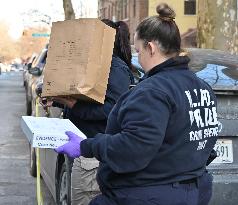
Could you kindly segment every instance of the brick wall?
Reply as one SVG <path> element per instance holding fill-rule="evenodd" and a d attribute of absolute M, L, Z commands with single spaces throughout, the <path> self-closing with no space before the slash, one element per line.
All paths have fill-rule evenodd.
<path fill-rule="evenodd" d="M 100 19 L 105 18 L 112 19 L 110 20 L 117 21 L 122 20 L 126 22 L 128 25 L 130 30 L 131 38 L 131 44 L 135 43 L 134 42 L 133 37 L 137 26 L 141 20 L 148 16 L 148 4 L 149 4 L 148 0 L 99 0 L 99 2 L 98 9 L 99 7 L 98 15 Z"/>

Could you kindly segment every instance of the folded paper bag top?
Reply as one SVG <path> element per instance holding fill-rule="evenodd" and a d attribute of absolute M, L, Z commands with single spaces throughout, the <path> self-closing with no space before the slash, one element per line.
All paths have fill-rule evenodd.
<path fill-rule="evenodd" d="M 64 96 L 72 96 L 84 100 L 92 100 L 100 103 L 104 103 L 105 96 L 107 87 L 112 57 L 116 31 L 102 22 L 98 19 L 81 19 L 77 20 L 70 20 L 53 23 L 50 37 L 48 50 L 45 68 L 43 72 L 44 76 L 42 97 Z"/>

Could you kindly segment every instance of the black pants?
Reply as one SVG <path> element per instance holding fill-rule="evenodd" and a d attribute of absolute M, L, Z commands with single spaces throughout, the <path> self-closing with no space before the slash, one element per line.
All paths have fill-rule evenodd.
<path fill-rule="evenodd" d="M 208 205 L 212 194 L 212 176 L 206 172 L 203 176 L 199 177 L 197 181 L 193 182 L 185 183 L 177 183 L 179 182 L 163 185 L 154 186 L 146 187 L 141 187 L 125 188 L 121 189 L 113 190 L 109 193 L 102 194 L 97 196 L 91 201 L 89 205 Z"/>

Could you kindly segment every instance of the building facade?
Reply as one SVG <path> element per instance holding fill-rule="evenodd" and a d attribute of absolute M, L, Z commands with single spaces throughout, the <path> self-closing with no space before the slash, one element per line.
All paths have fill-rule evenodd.
<path fill-rule="evenodd" d="M 192 29 L 197 28 L 197 8 L 198 0 L 165 0 L 167 1 L 161 0 L 149 0 L 149 16 L 156 15 L 156 7 L 159 3 L 163 3 L 165 2 L 174 9 L 176 13 L 176 17 L 175 20 L 179 28 L 181 34 L 188 32 L 189 29 Z"/>
<path fill-rule="evenodd" d="M 125 21 L 128 25 L 130 30 L 131 36 L 131 44 L 135 43 L 134 42 L 133 37 L 137 26 L 141 20 L 148 16 L 148 0 L 99 0 L 98 3 L 98 15 L 100 19 L 106 18 L 115 21 L 121 21 L 119 20 Z"/>
<path fill-rule="evenodd" d="M 198 11 L 198 46 L 202 48 L 210 48 L 228 51 L 233 54 L 238 54 L 238 0 L 216 0 L 218 1 L 210 0 L 199 0 Z"/>
<path fill-rule="evenodd" d="M 134 42 L 133 38 L 136 28 L 140 21 L 148 16 L 156 15 L 156 8 L 159 3 L 165 2 L 164 0 L 98 0 L 98 15 L 100 19 L 105 18 L 110 19 L 114 21 L 124 20 L 128 25 L 130 30 L 131 36 L 131 44 L 135 43 Z M 197 42 L 196 41 L 197 34 L 196 30 L 197 26 L 197 0 L 167 0 L 166 3 L 174 9 L 176 13 L 176 18 L 175 20 L 180 30 L 181 35 L 182 39 L 182 47 L 196 47 Z"/>
<path fill-rule="evenodd" d="M 98 0 L 72 0 L 74 10 L 76 19 L 79 18 L 97 18 L 98 16 Z"/>

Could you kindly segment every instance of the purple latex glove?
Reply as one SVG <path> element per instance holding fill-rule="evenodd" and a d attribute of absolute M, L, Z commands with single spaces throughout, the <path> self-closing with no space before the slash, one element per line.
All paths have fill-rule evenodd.
<path fill-rule="evenodd" d="M 72 158 L 76 158 L 80 156 L 81 154 L 80 148 L 80 144 L 83 139 L 74 133 L 70 131 L 67 131 L 66 134 L 69 138 L 69 142 L 55 149 L 56 152 L 58 153 L 65 154 Z"/>

